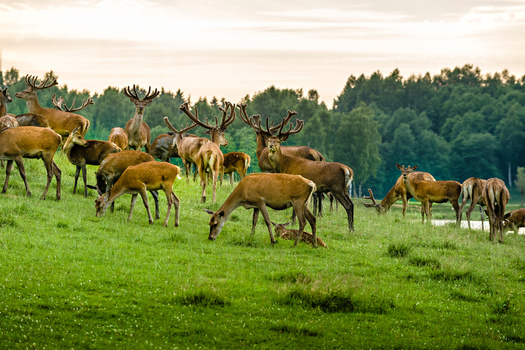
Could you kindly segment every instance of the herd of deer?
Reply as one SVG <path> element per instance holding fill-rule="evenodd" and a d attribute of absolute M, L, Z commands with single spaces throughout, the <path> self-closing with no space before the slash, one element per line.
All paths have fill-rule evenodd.
<path fill-rule="evenodd" d="M 54 155 L 60 146 L 70 162 L 76 166 L 74 193 L 82 169 L 85 197 L 90 187 L 96 189 L 99 194 L 95 207 L 97 216 L 102 216 L 118 197 L 127 193 L 132 194 L 129 221 L 139 193 L 148 213 L 149 222 L 153 223 L 146 191 L 150 191 L 155 202 L 155 218 L 159 219 L 158 189 L 166 193 L 168 212 L 163 226 L 167 226 L 172 206 L 175 205 L 175 226 L 179 225 L 179 199 L 172 190 L 173 184 L 180 173 L 180 168 L 168 162 L 171 157 L 181 157 L 188 183 L 192 164 L 200 178 L 202 203 L 206 201 L 206 185 L 212 183 L 212 202 L 216 199 L 217 181 L 228 173 L 233 186 L 233 172 L 237 172 L 241 179 L 224 203 L 216 212 L 208 211 L 211 215 L 209 240 L 215 240 L 232 211 L 240 206 L 253 210 L 252 235 L 261 211 L 268 229 L 271 242 L 275 243 L 272 224 L 278 237 L 308 242 L 314 246 L 327 246 L 316 234 L 316 216 L 307 208 L 311 198 L 318 199 L 313 212 L 322 217 L 320 200 L 325 192 L 336 199 L 346 211 L 349 231 L 354 231 L 354 206 L 348 192 L 353 176 L 353 170 L 344 164 L 326 161 L 321 153 L 307 146 L 282 146 L 282 142 L 303 129 L 304 121 L 297 119 L 295 126 L 290 121 L 297 112 L 291 112 L 277 125 L 270 124 L 267 118 L 263 127 L 260 115 L 248 116 L 245 104 L 236 105 L 226 102 L 224 107 L 219 107 L 223 117 L 215 117 L 215 124 L 200 120 L 196 106 L 193 114 L 187 102 L 180 107 L 193 123 L 177 130 L 165 116 L 164 123 L 173 132 L 160 135 L 151 143 L 150 127 L 143 120 L 145 109 L 161 92 L 149 88 L 145 96 L 140 98 L 136 86 L 124 88 L 123 92 L 136 107 L 135 114 L 123 127 L 112 128 L 108 141 L 84 139 L 91 122 L 84 117 L 74 113 L 93 103 L 91 99 L 85 100 L 80 107 L 74 108 L 75 100 L 68 108 L 63 98 L 52 97 L 53 108 L 42 108 L 37 98 L 37 91 L 57 85 L 56 79 L 46 79 L 37 84 L 37 77 L 26 76 L 27 89 L 16 93 L 16 97 L 26 100 L 29 113 L 18 115 L 7 114 L 7 103 L 12 101 L 5 87 L 1 90 L 0 101 L 0 160 L 7 160 L 6 177 L 2 193 L 6 192 L 10 173 L 15 161 L 25 185 L 27 195 L 31 195 L 25 173 L 23 158 L 42 158 L 47 172 L 47 182 L 41 198 L 45 199 L 52 177 L 56 178 L 56 201 L 61 198 L 61 171 L 54 161 Z M 422 218 L 431 221 L 432 203 L 451 202 L 456 214 L 456 224 L 460 223 L 463 206 L 471 199 L 471 205 L 467 213 L 470 228 L 470 215 L 476 203 L 486 207 L 490 225 L 490 239 L 503 241 L 503 230 L 508 226 L 525 226 L 525 208 L 504 214 L 509 195 L 504 182 L 498 179 L 483 180 L 472 178 L 461 184 L 455 181 L 436 181 L 429 173 L 413 172 L 417 167 L 398 166 L 401 175 L 394 186 L 380 203 L 376 202 L 369 188 L 371 203 L 364 206 L 375 207 L 378 213 L 385 213 L 399 199 L 403 199 L 403 216 L 405 216 L 408 200 L 413 198 L 421 202 Z M 241 119 L 255 131 L 257 146 L 256 154 L 262 173 L 246 176 L 251 158 L 241 151 L 223 154 L 220 147 L 229 145 L 225 135 L 226 128 L 234 122 L 238 108 Z M 267 207 L 277 210 L 293 207 L 293 211 L 299 222 L 299 230 L 285 229 L 286 224 L 276 224 L 270 221 Z M 87 186 L 86 165 L 99 165 L 96 175 L 97 186 Z M 186 133 L 197 126 L 205 128 L 210 139 Z M 305 232 L 306 221 L 311 226 L 312 233 Z M 460 207 L 458 202 L 462 192 L 464 197 Z"/>

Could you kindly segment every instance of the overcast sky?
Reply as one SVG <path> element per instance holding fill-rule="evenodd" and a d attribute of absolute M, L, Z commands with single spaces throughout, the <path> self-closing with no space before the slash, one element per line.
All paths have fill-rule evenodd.
<path fill-rule="evenodd" d="M 341 92 L 349 75 L 369 75 L 378 69 L 386 77 L 397 67 L 404 78 L 427 73 L 438 74 L 441 69 L 473 64 L 486 73 L 500 72 L 505 69 L 520 79 L 525 73 L 525 0 L 465 0 L 422 1 L 372 0 L 363 1 L 339 0 L 256 0 L 190 0 L 50 0 L 0 0 L 2 69 L 18 68 L 22 77 L 27 74 L 41 76 L 52 69 L 59 78 L 58 83 L 73 89 L 101 92 L 109 86 L 120 88 L 135 84 L 173 91 L 180 89 L 195 102 L 200 96 L 224 98 L 235 103 L 243 97 L 263 90 L 272 85 L 277 87 L 308 90 L 315 89 L 329 106 Z"/>

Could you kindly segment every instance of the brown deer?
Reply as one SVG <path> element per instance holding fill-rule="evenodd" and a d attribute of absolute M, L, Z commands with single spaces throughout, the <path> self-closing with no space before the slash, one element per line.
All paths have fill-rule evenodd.
<path fill-rule="evenodd" d="M 470 199 L 471 203 L 466 215 L 469 229 L 471 228 L 470 220 L 471 214 L 477 204 L 480 206 L 480 211 L 482 227 L 482 230 L 484 230 L 483 224 L 484 220 L 483 207 L 486 206 L 482 194 L 483 189 L 487 181 L 482 179 L 471 177 L 464 181 L 462 185 L 462 202 L 460 208 L 460 212 L 462 213 L 464 207 Z"/>
<path fill-rule="evenodd" d="M 0 132 L 5 129 L 10 128 L 18 127 L 19 125 L 15 117 L 14 117 L 10 115 L 5 115 L 1 117 L 0 118 Z M 3 160 L 0 160 L 0 167 L 3 168 L 5 167 L 4 162 Z"/>
<path fill-rule="evenodd" d="M 85 140 L 80 133 L 80 128 L 75 128 L 69 135 L 64 144 L 62 150 L 72 164 L 76 166 L 75 178 L 74 183 L 73 193 L 76 193 L 78 180 L 81 169 L 84 183 L 84 196 L 87 197 L 87 170 L 86 165 L 100 165 L 101 163 L 108 154 L 113 153 L 120 152 L 121 150 L 117 145 L 109 141 L 89 140 Z"/>
<path fill-rule="evenodd" d="M 7 87 L 3 87 L 2 89 L 1 87 L 0 100 L 0 117 L 2 117 L 6 115 L 7 113 L 7 103 L 13 102 L 12 101 L 12 99 L 7 91 Z"/>
<path fill-rule="evenodd" d="M 261 211 L 267 226 L 272 244 L 276 243 L 272 230 L 268 211 L 267 207 L 277 210 L 283 210 L 292 207 L 297 214 L 299 225 L 299 231 L 294 246 L 299 242 L 307 220 L 310 225 L 314 239 L 314 247 L 317 243 L 316 228 L 316 221 L 315 216 L 308 210 L 308 202 L 311 196 L 316 190 L 315 184 L 311 181 L 306 179 L 301 176 L 285 174 L 252 174 L 245 177 L 241 180 L 223 204 L 215 213 L 210 210 L 205 209 L 206 212 L 212 215 L 209 223 L 210 227 L 209 240 L 215 240 L 220 233 L 229 216 L 237 207 L 242 206 L 247 209 L 254 209 L 252 224 L 252 235 L 254 234 L 259 214 Z"/>
<path fill-rule="evenodd" d="M 43 108 L 39 103 L 37 97 L 37 91 L 49 88 L 58 84 L 56 79 L 47 78 L 38 85 L 36 85 L 37 77 L 33 77 L 28 75 L 25 78 L 27 89 L 16 93 L 16 97 L 27 101 L 27 105 L 29 113 L 34 113 L 42 116 L 47 120 L 49 127 L 63 137 L 67 137 L 71 131 L 78 127 L 80 128 L 82 136 L 84 137 L 88 129 L 90 124 L 89 120 L 79 114 L 75 114 L 67 111 L 59 110 L 52 108 Z M 89 100 L 83 103 L 83 108 L 89 104 Z"/>
<path fill-rule="evenodd" d="M 157 136 L 154 140 L 151 145 L 150 154 L 155 158 L 165 162 L 170 162 L 170 158 L 180 158 L 176 145 L 176 143 L 174 147 L 174 141 L 175 133 L 169 132 L 170 133 L 161 134 Z"/>
<path fill-rule="evenodd" d="M 250 166 L 251 158 L 248 154 L 241 152 L 231 152 L 224 154 L 224 159 L 223 168 L 221 172 L 221 185 L 225 174 L 229 175 L 230 185 L 233 186 L 234 178 L 233 173 L 237 172 L 241 178 L 241 179 L 245 177 Z"/>
<path fill-rule="evenodd" d="M 226 101 L 225 108 L 219 107 L 222 114 L 220 125 L 216 116 L 214 126 L 208 123 L 207 118 L 205 122 L 201 122 L 199 118 L 197 109 L 195 107 L 195 115 L 191 113 L 188 103 L 184 103 L 180 108 L 194 123 L 202 127 L 206 128 L 210 135 L 211 142 L 206 142 L 202 138 L 188 137 L 182 138 L 183 142 L 178 143 L 174 140 L 177 144 L 178 151 L 185 166 L 187 180 L 189 175 L 189 164 L 196 163 L 201 181 L 202 194 L 201 192 L 201 202 L 206 202 L 207 173 L 210 173 L 212 178 L 212 202 L 215 202 L 217 181 L 218 177 L 223 166 L 224 157 L 219 145 L 227 146 L 228 142 L 224 135 L 227 128 L 235 119 L 235 106 Z M 174 128 L 170 130 L 177 132 Z"/>
<path fill-rule="evenodd" d="M 503 236 L 503 232 L 505 209 L 510 197 L 509 192 L 503 180 L 496 178 L 492 178 L 487 180 L 482 192 L 482 196 L 487 207 L 486 211 L 489 219 L 489 224 L 490 228 L 489 239 L 496 243 L 496 239 L 503 244 L 504 241 Z"/>
<path fill-rule="evenodd" d="M 370 196 L 363 198 L 372 200 L 372 204 L 364 203 L 365 207 L 374 207 L 378 214 L 385 214 L 397 200 L 401 199 L 403 202 L 402 214 L 404 219 L 406 217 L 406 213 L 408 206 L 408 201 L 413 197 L 406 189 L 402 175 L 400 175 L 395 184 L 379 204 L 378 205 L 375 199 L 372 190 L 368 189 Z M 426 172 L 411 172 L 408 177 L 409 181 L 413 183 L 421 181 L 435 181 L 435 178 L 430 174 Z"/>
<path fill-rule="evenodd" d="M 268 158 L 273 169 L 281 173 L 289 174 L 300 175 L 314 182 L 319 193 L 331 192 L 332 194 L 345 209 L 347 213 L 348 223 L 348 227 L 350 231 L 354 231 L 354 205 L 348 193 L 348 190 L 353 177 L 353 170 L 349 167 L 343 164 L 335 162 L 320 162 L 292 156 L 284 155 L 281 149 L 281 143 L 287 140 L 290 135 L 295 134 L 302 130 L 304 122 L 298 119 L 295 128 L 290 127 L 286 133 L 282 131 L 283 128 L 293 116 L 297 114 L 295 111 L 288 111 L 288 115 L 280 125 L 277 135 L 274 136 L 271 129 L 268 124 L 268 118 L 266 121 L 266 131 L 261 128 L 260 121 L 256 121 L 252 118 L 250 122 L 253 128 L 258 128 L 262 135 L 267 140 L 269 153 Z"/>
<path fill-rule="evenodd" d="M 410 173 L 414 171 L 419 166 L 410 167 L 410 164 L 408 167 L 402 166 L 396 163 L 397 168 L 401 171 L 407 192 L 410 192 L 414 199 L 422 203 L 422 221 L 423 223 L 426 217 L 429 224 L 432 216 L 431 203 L 441 203 L 450 202 L 455 210 L 456 216 L 456 225 L 459 226 L 461 221 L 461 214 L 458 201 L 461 194 L 461 184 L 456 181 L 421 181 L 414 183 L 410 182 L 408 178 Z"/>
<path fill-rule="evenodd" d="M 520 227 L 525 227 L 525 208 L 521 208 L 512 211 L 504 215 L 503 230 L 504 232 L 511 229 L 516 233 L 518 233 Z"/>
<path fill-rule="evenodd" d="M 128 147 L 128 139 L 126 131 L 123 128 L 119 127 L 115 127 L 111 129 L 110 134 L 108 138 L 108 141 L 110 141 L 117 145 L 121 150 L 126 150 Z"/>
<path fill-rule="evenodd" d="M 149 154 L 135 150 L 127 150 L 116 153 L 109 153 L 101 163 L 96 173 L 96 177 L 97 185 L 95 186 L 88 185 L 89 188 L 96 189 L 99 195 L 106 193 L 115 184 L 126 169 L 130 166 L 146 162 L 155 161 L 155 159 Z M 150 191 L 153 197 L 155 204 L 155 210 L 156 212 L 155 219 L 160 218 L 158 200 L 158 195 L 157 191 Z M 114 201 L 111 205 L 111 212 L 114 212 Z"/>
<path fill-rule="evenodd" d="M 8 128 L 0 132 L 0 160 L 7 160 L 6 171 L 6 177 L 2 193 L 6 193 L 10 174 L 13 168 L 13 162 L 16 162 L 21 176 L 25 185 L 27 195 L 31 196 L 27 180 L 23 162 L 23 158 L 42 158 L 47 172 L 47 182 L 43 193 L 40 199 L 45 199 L 53 176 L 55 176 L 57 183 L 56 196 L 56 200 L 61 199 L 61 171 L 54 161 L 54 156 L 61 142 L 61 136 L 51 129 L 27 126 L 27 127 Z"/>
<path fill-rule="evenodd" d="M 19 126 L 30 126 L 43 127 L 50 128 L 49 123 L 45 117 L 39 114 L 33 113 L 24 113 L 26 114 L 16 115 L 17 123 L 18 121 Z"/>
<path fill-rule="evenodd" d="M 127 221 L 131 221 L 133 209 L 139 193 L 141 196 L 148 215 L 149 223 L 154 224 L 150 210 L 146 191 L 161 190 L 165 192 L 168 206 L 166 219 L 163 224 L 164 228 L 168 225 L 172 204 L 175 208 L 175 227 L 179 226 L 179 213 L 180 201 L 173 191 L 173 184 L 180 172 L 179 166 L 164 162 L 151 161 L 131 166 L 126 169 L 118 180 L 108 192 L 100 196 L 96 201 L 96 216 L 99 217 L 103 216 L 107 209 L 114 200 L 120 196 L 128 193 L 132 194 L 131 207 Z"/>
<path fill-rule="evenodd" d="M 276 236 L 277 237 L 288 240 L 296 240 L 299 233 L 299 231 L 295 229 L 287 229 L 286 227 L 292 223 L 290 222 L 282 224 L 277 224 L 273 222 L 272 223 L 275 227 L 274 231 Z M 305 231 L 304 230 L 302 235 L 300 241 L 313 246 L 314 245 L 313 234 Z M 317 235 L 317 246 L 327 247 L 323 240 Z"/>
<path fill-rule="evenodd" d="M 141 150 L 144 146 L 146 154 L 150 152 L 151 133 L 150 128 L 143 119 L 145 107 L 152 103 L 153 99 L 161 93 L 156 89 L 151 93 L 151 85 L 143 99 L 139 98 L 136 86 L 134 84 L 132 91 L 129 86 L 123 89 L 123 93 L 129 98 L 131 102 L 135 105 L 136 109 L 134 117 L 127 122 L 124 128 L 128 137 L 128 149 Z"/>

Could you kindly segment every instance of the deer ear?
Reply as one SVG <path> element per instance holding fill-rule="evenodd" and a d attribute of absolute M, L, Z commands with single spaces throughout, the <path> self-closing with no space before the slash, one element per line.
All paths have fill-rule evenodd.
<path fill-rule="evenodd" d="M 211 215 L 215 214 L 214 213 L 214 212 L 208 209 L 204 209 L 205 212 Z"/>
<path fill-rule="evenodd" d="M 396 162 L 396 166 L 400 171 L 401 169 L 401 165 L 397 163 Z"/>
<path fill-rule="evenodd" d="M 414 165 L 416 166 L 412 167 L 412 170 L 416 170 L 418 167 L 418 165 Z"/>

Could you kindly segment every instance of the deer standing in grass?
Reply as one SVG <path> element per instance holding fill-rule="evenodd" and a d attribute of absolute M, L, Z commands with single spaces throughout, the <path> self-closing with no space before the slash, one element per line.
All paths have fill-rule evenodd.
<path fill-rule="evenodd" d="M 492 178 L 487 180 L 482 192 L 482 196 L 487 207 L 486 211 L 489 219 L 489 224 L 490 228 L 489 239 L 496 243 L 497 238 L 500 243 L 504 243 L 503 232 L 505 209 L 510 197 L 509 192 L 503 180 L 496 178 Z"/>
<path fill-rule="evenodd" d="M 230 186 L 233 186 L 234 178 L 234 172 L 238 173 L 241 179 L 245 177 L 250 166 L 251 158 L 248 154 L 241 152 L 230 152 L 225 154 L 224 155 L 224 159 L 223 168 L 221 172 L 221 185 L 225 174 L 229 175 Z"/>
<path fill-rule="evenodd" d="M 25 79 L 28 87 L 24 90 L 16 93 L 16 97 L 27 101 L 28 112 L 43 116 L 47 120 L 49 127 L 59 134 L 65 139 L 75 128 L 79 127 L 82 135 L 84 137 L 88 130 L 90 124 L 89 120 L 82 116 L 68 111 L 59 110 L 52 108 L 43 108 L 39 103 L 37 96 L 37 91 L 49 88 L 58 84 L 56 79 L 47 78 L 38 85 L 36 83 L 38 77 L 32 77 L 28 75 Z M 92 100 L 88 99 L 83 102 L 81 109 L 90 104 L 92 104 Z"/>
<path fill-rule="evenodd" d="M 482 193 L 484 187 L 487 181 L 482 179 L 471 177 L 463 182 L 462 187 L 462 202 L 460 208 L 460 212 L 462 213 L 464 207 L 470 199 L 471 203 L 466 215 L 469 229 L 471 228 L 470 218 L 475 206 L 478 205 L 480 206 L 480 211 L 482 227 L 482 230 L 484 230 L 483 224 L 484 220 L 483 207 L 486 206 L 485 202 L 483 198 Z"/>
<path fill-rule="evenodd" d="M 290 127 L 287 132 L 283 132 L 283 128 L 296 113 L 288 110 L 288 114 L 280 125 L 277 135 L 274 135 L 266 120 L 266 130 L 261 129 L 260 121 L 254 119 L 250 119 L 251 126 L 258 129 L 267 140 L 268 148 L 268 158 L 273 169 L 278 172 L 288 174 L 300 175 L 314 182 L 316 186 L 317 192 L 322 193 L 330 192 L 334 196 L 347 212 L 348 226 L 350 231 L 354 231 L 354 205 L 348 193 L 348 190 L 353 177 L 353 170 L 349 167 L 343 164 L 335 162 L 320 162 L 292 156 L 285 155 L 282 151 L 281 147 L 281 143 L 288 139 L 288 137 L 301 131 L 304 125 L 303 121 L 298 119 L 295 128 Z"/>
<path fill-rule="evenodd" d="M 75 178 L 74 183 L 73 193 L 76 193 L 78 180 L 81 169 L 84 183 L 84 196 L 87 197 L 87 169 L 86 165 L 100 165 L 104 158 L 111 153 L 121 152 L 120 148 L 112 142 L 108 141 L 92 140 L 85 140 L 80 133 L 80 129 L 76 128 L 70 133 L 63 146 L 62 150 L 72 164 L 76 166 Z"/>
<path fill-rule="evenodd" d="M 139 193 L 141 196 L 148 215 L 149 223 L 153 225 L 153 219 L 150 210 L 147 195 L 147 190 L 163 190 L 166 195 L 168 208 L 166 218 L 163 224 L 164 228 L 168 225 L 172 204 L 175 208 L 175 227 L 179 226 L 179 213 L 180 201 L 173 191 L 173 185 L 175 180 L 180 173 L 179 166 L 164 162 L 151 161 L 131 166 L 125 170 L 118 180 L 108 192 L 100 196 L 96 201 L 96 216 L 99 217 L 103 216 L 107 209 L 114 200 L 120 196 L 128 193 L 132 194 L 131 207 L 127 221 L 131 221 L 133 209 Z"/>
<path fill-rule="evenodd" d="M 5 181 L 2 193 L 6 193 L 10 174 L 15 161 L 25 185 L 27 195 L 31 196 L 24 167 L 23 158 L 41 158 L 46 168 L 47 176 L 47 182 L 43 193 L 40 199 L 45 199 L 53 176 L 55 176 L 57 182 L 56 191 L 56 200 L 61 199 L 61 171 L 54 161 L 54 156 L 61 142 L 62 137 L 51 129 L 28 126 L 24 127 L 11 128 L 0 131 L 0 160 L 7 160 Z"/>
<path fill-rule="evenodd" d="M 364 203 L 365 207 L 374 207 L 378 214 L 385 214 L 397 200 L 401 199 L 403 202 L 402 214 L 404 219 L 406 217 L 406 213 L 408 206 L 408 201 L 413 197 L 407 190 L 404 183 L 403 175 L 400 175 L 395 184 L 379 204 L 378 205 L 375 199 L 372 190 L 368 189 L 370 196 L 363 198 L 372 200 L 372 204 Z M 430 174 L 426 172 L 411 172 L 408 176 L 409 182 L 414 183 L 421 181 L 435 181 L 435 178 Z M 422 206 L 422 215 L 424 212 Z"/>
<path fill-rule="evenodd" d="M 127 150 L 116 153 L 111 153 L 107 155 L 101 163 L 96 173 L 97 186 L 87 186 L 90 188 L 96 189 L 99 195 L 106 193 L 114 185 L 129 166 L 136 165 L 141 163 L 155 161 L 155 159 L 149 154 L 135 150 Z M 158 192 L 155 189 L 149 192 L 152 194 L 155 204 L 155 210 L 156 212 L 155 219 L 159 218 Z M 114 212 L 114 201 L 111 204 L 111 212 Z"/>
<path fill-rule="evenodd" d="M 128 137 L 128 149 L 141 150 L 144 146 L 146 154 L 150 152 L 151 131 L 149 126 L 143 120 L 145 107 L 152 103 L 154 98 L 158 96 L 160 93 L 156 88 L 152 94 L 150 86 L 144 98 L 140 99 L 135 85 L 133 85 L 133 90 L 131 90 L 129 86 L 123 89 L 123 93 L 129 98 L 131 102 L 135 105 L 136 109 L 134 117 L 127 122 L 124 128 Z"/>
<path fill-rule="evenodd" d="M 186 170 L 186 177 L 189 182 L 189 168 L 193 162 L 197 165 L 200 178 L 202 191 L 201 196 L 201 202 L 206 202 L 206 197 L 207 173 L 211 174 L 212 182 L 212 202 L 215 202 L 217 181 L 220 172 L 223 167 L 224 157 L 222 152 L 220 146 L 227 146 L 228 142 L 224 135 L 227 128 L 235 119 L 235 106 L 227 101 L 225 107 L 219 107 L 222 113 L 221 124 L 215 116 L 215 126 L 205 122 L 200 121 L 196 107 L 195 114 L 191 113 L 188 103 L 184 103 L 180 108 L 195 124 L 207 129 L 211 137 L 211 141 L 204 138 L 196 137 L 182 137 L 182 134 L 173 127 L 165 117 L 164 119 L 168 128 L 177 134 L 174 140 Z"/>
<path fill-rule="evenodd" d="M 414 199 L 422 203 L 422 221 L 424 222 L 426 216 L 428 223 L 431 223 L 432 212 L 431 209 L 431 203 L 441 203 L 450 202 L 455 210 L 456 216 L 456 225 L 460 226 L 461 218 L 461 214 L 458 201 L 461 194 L 461 184 L 456 181 L 420 181 L 415 183 L 409 182 L 409 174 L 415 170 L 419 166 L 410 167 L 410 165 L 407 167 L 396 164 L 397 168 L 401 171 L 407 191 L 411 193 Z"/>
<path fill-rule="evenodd" d="M 316 221 L 315 216 L 308 210 L 308 202 L 311 196 L 316 190 L 315 184 L 311 181 L 301 176 L 285 174 L 252 174 L 243 178 L 234 189 L 230 195 L 219 209 L 215 212 L 206 209 L 205 211 L 212 215 L 209 223 L 210 227 L 209 240 L 215 240 L 221 231 L 230 214 L 238 207 L 242 206 L 247 209 L 254 209 L 252 224 L 252 236 L 254 233 L 260 211 L 261 212 L 267 226 L 272 244 L 276 243 L 272 230 L 268 211 L 267 207 L 277 210 L 283 210 L 292 207 L 297 214 L 299 225 L 299 231 L 294 246 L 301 240 L 301 236 L 307 221 L 310 225 L 314 239 L 314 247 L 317 243 L 316 228 Z"/>
<path fill-rule="evenodd" d="M 117 145 L 121 150 L 127 150 L 128 146 L 128 139 L 126 131 L 123 128 L 117 127 L 111 129 L 110 134 L 108 138 L 108 141 L 110 141 Z"/>

